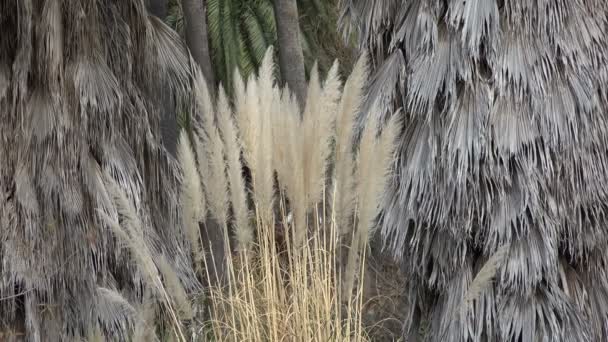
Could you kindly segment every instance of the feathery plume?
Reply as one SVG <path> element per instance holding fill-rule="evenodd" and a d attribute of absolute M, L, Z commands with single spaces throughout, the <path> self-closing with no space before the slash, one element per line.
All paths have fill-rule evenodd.
<path fill-rule="evenodd" d="M 147 290 L 144 295 L 144 299 L 142 303 L 137 307 L 137 311 L 140 316 L 136 324 L 134 329 L 132 338 L 133 342 L 146 342 L 154 340 L 157 340 L 157 338 L 154 327 L 154 320 L 155 310 L 151 296 Z"/>
<path fill-rule="evenodd" d="M 256 160 L 254 156 L 256 146 L 260 135 L 259 131 L 260 127 L 260 116 L 258 90 L 257 82 L 252 74 L 248 80 L 246 85 L 244 99 L 236 99 L 236 108 L 235 108 L 238 126 L 239 131 L 241 135 L 242 147 L 243 155 L 248 167 L 249 167 L 253 173 L 257 168 L 255 164 Z"/>
<path fill-rule="evenodd" d="M 123 295 L 116 290 L 104 287 L 97 287 L 97 304 L 100 308 L 100 312 L 101 316 L 106 317 L 110 317 L 117 314 L 130 316 L 132 318 L 136 315 L 137 311 L 135 309 L 128 301 Z"/>
<path fill-rule="evenodd" d="M 294 217 L 294 224 L 293 237 L 296 245 L 301 245 L 306 238 L 307 230 L 306 214 L 310 205 L 313 201 L 312 194 L 312 183 L 319 184 L 319 175 L 320 166 L 316 145 L 322 140 L 317 140 L 322 133 L 323 129 L 322 125 L 327 123 L 320 114 L 319 107 L 319 103 L 322 93 L 319 77 L 317 64 L 315 63 L 311 72 L 306 103 L 303 114 L 303 118 L 297 118 L 298 127 L 296 131 L 290 134 L 297 135 L 293 138 L 292 149 L 292 158 L 298 160 L 293 162 L 294 166 L 298 164 L 301 175 L 293 175 L 292 194 L 292 209 Z"/>
<path fill-rule="evenodd" d="M 304 138 L 302 134 L 302 124 L 299 107 L 296 97 L 285 87 L 280 95 L 278 94 L 272 114 L 273 150 L 274 156 L 272 161 L 277 173 L 280 189 L 290 201 L 290 209 L 294 217 L 293 223 L 295 227 L 293 239 L 300 244 L 304 239 L 306 231 L 306 185 L 303 160 Z"/>
<path fill-rule="evenodd" d="M 273 111 L 272 122 L 274 151 L 273 163 L 276 170 L 281 188 L 287 191 L 287 195 L 293 201 L 297 194 L 304 194 L 302 158 L 302 146 L 301 123 L 299 116 L 299 106 L 295 97 L 286 86 L 280 95 L 280 98 L 277 105 Z"/>
<path fill-rule="evenodd" d="M 277 173 L 280 190 L 286 190 L 289 176 L 292 170 L 293 165 L 291 165 L 290 154 L 290 136 L 295 131 L 290 126 L 291 113 L 288 108 L 289 104 L 289 99 L 291 95 L 288 89 L 284 88 L 281 92 L 279 99 L 271 112 L 273 147 L 273 167 Z"/>
<path fill-rule="evenodd" d="M 349 294 L 353 286 L 359 258 L 358 253 L 366 246 L 370 233 L 374 226 L 374 222 L 379 212 L 382 195 L 386 185 L 386 181 L 390 172 L 390 163 L 396 147 L 396 139 L 401 123 L 399 114 L 394 114 L 379 137 L 377 136 L 379 120 L 371 120 L 366 123 L 362 136 L 357 157 L 356 188 L 358 211 L 357 229 L 354 233 L 350 248 L 343 282 L 345 295 Z"/>
<path fill-rule="evenodd" d="M 360 210 L 369 210 L 369 217 L 372 221 L 367 225 L 366 238 L 372 234 L 375 227 L 373 220 L 377 217 L 381 208 L 382 199 L 386 189 L 388 181 L 393 171 L 392 167 L 397 146 L 397 138 L 401 130 L 403 121 L 401 111 L 394 113 L 386 124 L 382 129 L 381 135 L 375 139 L 372 164 L 368 168 L 360 164 L 358 166 L 359 171 L 367 169 L 368 175 L 359 174 L 358 184 L 364 182 L 368 182 L 365 192 L 358 192 L 358 196 L 365 196 L 365 200 L 360 202 Z M 364 207 L 369 207 L 369 209 L 364 209 Z M 382 124 L 378 121 L 378 125 Z"/>
<path fill-rule="evenodd" d="M 334 128 L 341 92 L 341 82 L 338 73 L 338 65 L 337 60 L 331 68 L 321 91 L 320 97 L 314 99 L 308 98 L 315 104 L 310 106 L 310 111 L 306 111 L 303 119 L 304 125 L 304 150 L 307 183 L 306 187 L 308 206 L 313 205 L 321 200 L 322 191 L 324 187 L 328 160 L 331 150 L 331 146 L 335 133 Z M 311 76 L 314 83 L 311 87 L 311 96 L 315 96 L 318 91 L 316 83 L 318 81 Z M 317 72 L 313 69 L 313 73 Z"/>
<path fill-rule="evenodd" d="M 354 138 L 354 132 L 356 116 L 362 104 L 363 98 L 363 89 L 364 83 L 367 73 L 367 58 L 365 53 L 357 62 L 351 74 L 346 81 L 340 103 L 337 117 L 336 128 L 336 151 L 334 171 L 335 201 L 335 207 L 336 221 L 342 235 L 346 235 L 349 231 L 352 224 L 351 216 L 354 209 L 355 202 L 354 161 L 353 150 L 352 146 Z"/>
<path fill-rule="evenodd" d="M 490 285 L 496 274 L 498 269 L 503 261 L 504 261 L 509 251 L 509 245 L 503 245 L 497 249 L 497 251 L 490 257 L 479 271 L 469 286 L 469 287 L 464 295 L 461 306 L 461 317 L 464 317 L 469 306 L 472 302 L 479 298 L 483 291 Z"/>
<path fill-rule="evenodd" d="M 269 48 L 264 57 L 257 80 L 259 93 L 258 130 L 257 144 L 253 148 L 254 167 L 252 167 L 252 171 L 254 187 L 254 197 L 262 214 L 268 216 L 271 212 L 274 193 L 273 189 L 274 179 L 272 160 L 273 149 L 272 140 L 271 112 L 275 101 L 278 101 L 278 89 L 274 87 L 274 77 L 272 53 L 272 48 Z"/>
<path fill-rule="evenodd" d="M 209 136 L 207 141 L 205 142 L 204 147 L 206 149 L 209 162 L 209 179 L 212 180 L 208 182 L 206 188 L 208 198 L 207 198 L 211 216 L 220 224 L 223 225 L 226 223 L 228 212 L 228 200 L 226 195 L 228 192 L 228 183 L 226 175 L 224 152 L 224 147 L 217 126 L 209 127 Z"/>
<path fill-rule="evenodd" d="M 246 249 L 253 242 L 253 232 L 249 222 L 249 212 L 247 206 L 247 200 L 245 190 L 245 184 L 242 175 L 242 166 L 240 160 L 241 151 L 238 144 L 238 140 L 237 131 L 232 117 L 232 113 L 224 89 L 220 86 L 218 102 L 218 124 L 224 143 L 227 162 L 228 176 L 230 192 L 230 197 L 234 213 L 234 217 L 235 235 L 237 243 L 237 249 Z"/>
<path fill-rule="evenodd" d="M 97 313 L 97 319 L 104 331 L 109 332 L 118 338 L 127 339 L 132 332 L 133 327 L 139 318 L 136 310 L 121 293 L 114 289 L 103 287 L 97 287 L 95 304 Z"/>
<path fill-rule="evenodd" d="M 197 263 L 202 260 L 202 253 L 200 242 L 200 237 L 199 222 L 203 219 L 206 209 L 202 206 L 205 204 L 200 179 L 197 168 L 195 157 L 185 130 L 181 131 L 178 146 L 178 159 L 183 172 L 183 177 L 180 192 L 180 202 L 181 210 L 185 232 L 191 244 L 192 250 Z"/>
<path fill-rule="evenodd" d="M 176 305 L 184 319 L 191 319 L 193 315 L 192 309 L 185 290 L 174 269 L 169 263 L 164 255 L 160 255 L 157 259 L 158 268 L 163 278 L 163 282 L 171 299 Z"/>
<path fill-rule="evenodd" d="M 274 86 L 274 72 L 273 47 L 269 47 L 266 52 L 262 61 L 259 71 L 257 80 L 259 89 L 263 91 L 260 95 L 260 107 L 263 112 L 269 110 L 272 103 L 273 98 L 273 94 L 271 91 Z"/>
<path fill-rule="evenodd" d="M 322 107 L 320 100 L 322 97 L 322 89 L 319 78 L 318 65 L 315 63 L 311 72 L 306 103 L 302 119 L 303 138 L 302 155 L 304 169 L 305 193 L 307 206 L 314 202 L 313 194 L 318 190 L 313 187 L 320 183 L 322 161 L 319 155 L 325 133 L 331 127 L 327 116 L 324 116 L 320 109 Z"/>
<path fill-rule="evenodd" d="M 194 125 L 195 127 L 193 137 L 193 141 L 198 165 L 197 169 L 201 185 L 202 193 L 201 197 L 202 205 L 200 215 L 201 213 L 201 221 L 206 218 L 208 209 L 207 202 L 205 195 L 206 194 L 207 182 L 209 179 L 210 174 L 209 157 L 206 149 L 204 145 L 209 140 L 208 136 L 198 123 Z"/>
<path fill-rule="evenodd" d="M 198 109 L 197 113 L 200 113 L 202 121 L 203 127 L 212 126 L 214 123 L 213 108 L 213 104 L 210 93 L 202 72 L 197 65 L 195 74 L 194 89 L 195 99 Z"/>

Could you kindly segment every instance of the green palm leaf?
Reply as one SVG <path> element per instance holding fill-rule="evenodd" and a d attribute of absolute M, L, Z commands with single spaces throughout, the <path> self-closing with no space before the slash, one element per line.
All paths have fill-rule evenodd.
<path fill-rule="evenodd" d="M 207 0 L 208 27 L 212 57 L 218 81 L 225 85 L 226 90 L 230 93 L 232 89 L 232 73 L 237 68 L 245 78 L 259 66 L 268 47 L 276 44 L 277 37 L 272 0 Z M 315 61 L 319 61 L 319 68 L 321 72 L 327 71 L 338 55 L 345 65 L 350 65 L 351 56 L 345 56 L 342 42 L 335 29 L 337 19 L 336 8 L 336 0 L 323 1 L 319 0 L 298 0 L 302 45 L 304 53 L 307 74 Z M 183 19 L 179 0 L 171 0 L 169 15 L 166 20 L 168 24 L 181 34 L 183 30 Z"/>

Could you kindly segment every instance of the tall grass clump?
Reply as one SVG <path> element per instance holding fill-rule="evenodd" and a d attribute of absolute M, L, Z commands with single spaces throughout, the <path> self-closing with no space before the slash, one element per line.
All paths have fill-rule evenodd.
<path fill-rule="evenodd" d="M 322 83 L 316 67 L 312 71 L 307 102 L 302 109 L 288 89 L 280 89 L 275 82 L 272 55 L 269 49 L 257 76 L 244 81 L 237 73 L 234 80 L 234 98 L 231 102 L 221 86 L 216 99 L 212 99 L 200 71 L 194 82 L 196 115 L 189 131 L 181 133 L 178 146 L 178 160 L 182 170 L 180 201 L 182 227 L 174 232 L 188 241 L 190 257 L 200 281 L 206 285 L 202 295 L 186 292 L 166 259 L 146 242 L 136 210 L 116 186 L 108 186 L 120 212 L 111 215 L 101 212 L 101 216 L 130 250 L 138 270 L 146 280 L 148 293 L 166 314 L 168 331 L 178 340 L 253 341 L 368 341 L 362 322 L 364 264 L 368 240 L 378 214 L 380 198 L 387 181 L 399 124 L 397 115 L 385 124 L 368 121 L 359 144 L 355 146 L 355 118 L 361 105 L 367 72 L 366 58 L 362 57 L 345 83 L 341 81 L 336 62 Z M 138 337 L 154 335 L 147 314 L 137 313 L 135 318 Z M 208 236 L 222 236 L 223 249 L 213 251 Z M 205 315 L 200 315 L 201 302 L 205 304 Z"/>
<path fill-rule="evenodd" d="M 383 128 L 376 122 L 367 123 L 359 148 L 354 148 L 354 124 L 362 99 L 362 91 L 366 76 L 366 59 L 362 58 L 343 87 L 336 63 L 322 84 L 316 68 L 312 72 L 307 101 L 302 111 L 290 91 L 277 87 L 273 75 L 273 61 L 269 50 L 257 75 L 245 81 L 237 74 L 234 81 L 234 102 L 232 107 L 221 86 L 214 104 L 201 77 L 197 81 L 197 104 L 202 113 L 193 125 L 192 144 L 183 136 L 180 148 L 182 166 L 186 177 L 182 207 L 189 219 L 204 211 L 195 207 L 207 202 L 208 215 L 219 223 L 217 227 L 223 231 L 226 255 L 219 258 L 226 261 L 223 283 L 207 278 L 208 288 L 209 316 L 206 326 L 218 341 L 367 341 L 361 322 L 363 266 L 368 238 L 378 212 L 379 197 L 384 189 L 393 152 L 398 123 L 392 120 Z M 217 255 L 201 252 L 200 236 L 190 233 L 193 256 L 203 255 L 201 270 L 214 266 L 209 256 L 217 259 Z M 192 160 L 196 160 L 198 172 L 194 172 Z"/>

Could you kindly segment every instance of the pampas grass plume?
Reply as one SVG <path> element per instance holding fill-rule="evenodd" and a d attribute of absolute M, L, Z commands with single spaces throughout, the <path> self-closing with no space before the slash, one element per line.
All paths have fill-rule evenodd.
<path fill-rule="evenodd" d="M 235 236 L 237 243 L 237 249 L 247 249 L 253 240 L 253 232 L 249 220 L 249 211 L 247 207 L 247 200 L 245 190 L 245 184 L 242 175 L 242 168 L 240 160 L 241 151 L 238 142 L 237 131 L 232 117 L 232 113 L 224 89 L 220 86 L 218 101 L 218 124 L 224 143 L 226 155 L 230 193 L 230 199 L 233 209 L 235 232 Z"/>
<path fill-rule="evenodd" d="M 363 98 L 363 86 L 365 78 L 367 74 L 367 59 L 365 55 L 359 59 L 345 84 L 338 111 L 336 125 L 336 139 L 334 175 L 333 183 L 335 188 L 335 210 L 336 220 L 342 235 L 345 235 L 352 230 L 352 222 L 351 218 L 355 205 L 355 184 L 353 174 L 354 170 L 353 141 L 356 116 L 362 104 Z"/>
<path fill-rule="evenodd" d="M 205 215 L 206 210 L 204 197 L 197 167 L 194 153 L 187 135 L 183 130 L 180 135 L 178 146 L 178 160 L 183 172 L 183 176 L 180 193 L 181 198 L 180 202 L 184 228 L 191 245 L 195 259 L 197 263 L 201 261 L 202 257 L 202 249 L 200 237 L 199 223 Z"/>

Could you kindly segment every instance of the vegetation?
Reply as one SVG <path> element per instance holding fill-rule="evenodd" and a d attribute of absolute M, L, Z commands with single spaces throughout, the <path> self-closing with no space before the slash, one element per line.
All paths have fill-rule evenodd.
<path fill-rule="evenodd" d="M 200 67 L 203 72 L 212 92 L 215 88 L 215 73 L 213 67 L 212 61 L 210 56 L 208 27 L 206 14 L 207 12 L 206 6 L 207 2 L 203 0 L 182 0 L 181 3 L 184 9 L 184 22 L 185 39 L 190 52 L 196 62 Z"/>
<path fill-rule="evenodd" d="M 191 96 L 189 58 L 178 36 L 157 18 L 149 17 L 142 1 L 82 1 L 67 3 L 63 1 L 8 0 L 0 2 L 0 92 L 0 223 L 0 328 L 2 332 L 26 333 L 28 340 L 72 340 L 86 336 L 87 332 L 98 329 L 112 340 L 125 336 L 136 323 L 131 318 L 131 308 L 124 303 L 143 303 L 148 293 L 142 290 L 145 280 L 107 227 L 100 220 L 97 210 L 102 210 L 114 220 L 122 216 L 112 201 L 106 184 L 109 178 L 123 189 L 137 212 L 137 218 L 145 224 L 144 238 L 157 254 L 163 254 L 188 292 L 200 287 L 190 267 L 191 261 L 185 250 L 184 239 L 173 230 L 179 224 L 177 192 L 179 182 L 174 161 L 167 154 L 159 139 L 159 87 L 179 95 L 186 101 Z M 162 316 L 163 312 L 152 310 L 152 316 Z"/>
<path fill-rule="evenodd" d="M 293 91 L 298 103 L 304 103 L 306 95 L 306 82 L 304 68 L 304 58 L 302 50 L 298 8 L 296 0 L 273 0 L 275 19 L 277 30 L 277 37 L 279 64 L 281 73 L 280 74 L 286 85 Z"/>
<path fill-rule="evenodd" d="M 212 62 L 218 81 L 224 85 L 229 95 L 232 90 L 233 71 L 238 69 L 245 78 L 259 68 L 266 50 L 271 46 L 277 46 L 277 32 L 272 0 L 207 0 L 207 13 L 209 29 L 209 38 L 211 46 Z M 305 62 L 306 75 L 309 76 L 314 64 L 318 62 L 319 69 L 323 73 L 327 72 L 335 59 L 340 59 L 343 69 L 348 72 L 351 68 L 354 61 L 352 48 L 342 42 L 335 25 L 337 18 L 337 1 L 298 0 L 298 9 L 300 16 L 301 41 Z M 171 0 L 167 23 L 178 32 L 183 32 L 183 17 L 180 0 Z"/>
<path fill-rule="evenodd" d="M 608 341 L 608 276 L 606 270 L 608 180 L 606 112 L 608 4 L 599 0 L 548 1 L 490 0 L 442 1 L 418 0 L 1 0 L 0 9 L 0 339 L 118 341 L 383 341 L 375 332 L 386 319 L 375 314 L 392 305 L 398 313 L 398 334 L 406 341 Z M 389 292 L 378 280 L 383 277 L 396 283 Z M 362 57 L 355 65 L 350 42 Z M 353 72 L 344 84 L 339 76 Z"/>
<path fill-rule="evenodd" d="M 238 254 L 229 260 L 229 279 L 227 287 L 211 291 L 212 326 L 219 340 L 235 340 L 360 341 L 364 339 L 360 319 L 361 291 L 351 292 L 355 279 L 360 270 L 359 255 L 364 255 L 372 218 L 378 210 L 377 197 L 382 193 L 395 138 L 396 121 L 391 122 L 380 137 L 376 137 L 376 127 L 372 122 L 366 130 L 366 138 L 360 145 L 356 159 L 350 151 L 355 114 L 360 102 L 365 73 L 365 60 L 361 60 L 341 93 L 336 64 L 321 88 L 316 69 L 312 75 L 309 94 L 302 120 L 295 97 L 273 85 L 272 50 L 265 57 L 258 79 L 251 79 L 245 84 L 236 77 L 235 110 L 239 135 L 237 139 L 228 102 L 220 90 L 215 119 L 210 115 L 204 118 L 202 127 L 198 127 L 196 137 L 201 140 L 197 155 L 200 165 L 208 164 L 211 177 L 200 171 L 211 216 L 226 220 L 224 193 L 229 192 L 233 219 L 231 239 Z M 244 159 L 251 171 L 252 187 L 249 192 L 253 205 L 253 227 L 249 225 L 239 158 L 241 152 L 236 141 L 242 142 Z M 343 252 L 348 252 L 349 262 L 343 270 L 339 258 Z M 227 185 L 231 190 L 213 191 L 217 183 Z M 213 158 L 228 161 L 227 165 L 214 163 Z M 334 171 L 325 176 L 331 159 Z M 334 140 L 339 143 L 333 153 L 331 147 Z M 348 242 L 352 248 L 343 251 L 342 246 Z M 224 158 L 216 156 L 216 151 L 224 151 Z M 194 176 L 197 172 L 185 172 Z"/>
<path fill-rule="evenodd" d="M 606 2 L 594 1 L 432 1 L 357 0 L 342 2 L 342 24 L 346 34 L 356 33 L 360 48 L 374 56 L 375 71 L 367 105 L 378 104 L 385 108 L 374 112 L 388 118 L 396 107 L 405 110 L 403 133 L 400 137 L 395 177 L 385 198 L 381 229 L 383 244 L 402 263 L 410 293 L 409 340 L 434 341 L 608 341 L 608 294 L 605 247 L 608 237 L 605 227 L 607 169 L 605 108 L 607 43 Z M 497 281 L 456 320 L 453 313 L 481 265 L 504 244 L 508 249 L 504 262 L 499 265 Z M 418 336 L 419 327 L 429 324 L 426 336 Z"/>
<path fill-rule="evenodd" d="M 222 88 L 214 107 L 200 72 L 195 85 L 196 101 L 202 117 L 196 124 L 191 140 L 184 130 L 180 136 L 179 157 L 183 172 L 181 191 L 181 212 L 184 220 L 183 233 L 189 238 L 192 255 L 199 276 L 208 283 L 220 284 L 207 289 L 210 318 L 189 327 L 195 337 L 207 336 L 209 329 L 215 341 L 277 341 L 285 339 L 300 341 L 366 341 L 361 322 L 362 295 L 360 279 L 369 233 L 378 210 L 378 199 L 384 188 L 398 127 L 396 118 L 389 123 L 377 137 L 377 126 L 373 121 L 367 126 L 356 155 L 351 150 L 356 110 L 361 102 L 366 69 L 365 58 L 360 61 L 342 91 L 336 64 L 321 87 L 317 71 L 313 70 L 309 96 L 302 120 L 296 99 L 289 91 L 280 92 L 273 82 L 272 50 L 268 50 L 258 78 L 250 78 L 246 84 L 236 76 L 235 118 Z M 155 254 L 147 244 L 135 208 L 114 184 L 108 184 L 122 215 L 122 224 L 102 212 L 104 220 L 130 249 L 138 269 L 145 276 L 147 288 L 156 293 L 169 313 L 174 336 L 183 341 L 188 328 L 182 325 L 182 319 L 192 319 L 192 308 L 176 275 L 162 255 Z M 227 254 L 227 282 L 213 281 L 210 269 L 217 266 L 217 260 L 208 258 L 203 250 L 210 246 L 200 236 L 199 223 L 204 221 L 210 216 L 223 231 Z M 249 186 L 242 175 L 241 152 L 250 169 L 252 182 Z M 341 253 L 346 253 L 347 262 L 342 268 Z M 333 171 L 326 175 L 330 156 Z M 332 152 L 332 140 L 337 144 Z"/>

